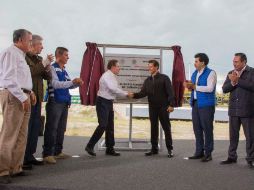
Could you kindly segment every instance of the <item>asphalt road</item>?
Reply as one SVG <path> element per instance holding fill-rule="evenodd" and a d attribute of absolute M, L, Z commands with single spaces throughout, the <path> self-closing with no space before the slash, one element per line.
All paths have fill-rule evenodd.
<path fill-rule="evenodd" d="M 150 157 L 145 157 L 143 151 L 122 151 L 120 157 L 116 157 L 106 156 L 104 151 L 97 151 L 97 156 L 93 158 L 87 155 L 84 151 L 84 146 L 88 139 L 81 137 L 66 137 L 64 148 L 65 152 L 77 156 L 64 160 L 58 160 L 56 165 L 47 165 L 34 167 L 29 176 L 14 178 L 12 185 L 0 186 L 0 190 L 12 190 L 20 189 L 25 190 L 54 189 L 91 190 L 95 189 L 112 190 L 133 190 L 137 189 L 156 190 L 164 189 L 185 190 L 238 190 L 252 190 L 254 187 L 254 170 L 248 169 L 245 159 L 245 141 L 240 142 L 238 150 L 239 158 L 237 164 L 222 166 L 218 163 L 227 156 L 228 141 L 215 141 L 215 150 L 213 154 L 213 160 L 207 163 L 203 163 L 198 160 L 185 160 L 184 157 L 191 156 L 194 150 L 194 141 L 190 140 L 174 140 L 174 157 L 170 159 L 166 157 L 166 150 L 164 149 L 159 155 Z M 40 156 L 42 140 L 40 137 L 37 156 Z M 141 143 L 139 146 L 143 146 Z"/>

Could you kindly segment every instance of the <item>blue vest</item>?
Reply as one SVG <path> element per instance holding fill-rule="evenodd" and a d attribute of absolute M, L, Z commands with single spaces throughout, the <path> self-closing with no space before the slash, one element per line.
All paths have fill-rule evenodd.
<path fill-rule="evenodd" d="M 215 106 L 216 102 L 216 97 L 215 93 L 216 85 L 214 89 L 212 92 L 202 92 L 196 91 L 197 103 L 199 108 L 210 106 Z M 197 86 L 207 86 L 207 79 L 209 75 L 212 70 L 207 67 L 205 67 L 203 73 L 199 76 L 197 84 Z M 198 71 L 196 70 L 192 75 L 191 80 L 194 85 L 196 83 L 196 79 Z M 194 92 L 194 90 L 192 90 L 191 94 L 190 105 L 193 106 Z"/>
<path fill-rule="evenodd" d="M 70 105 L 71 103 L 71 96 L 69 92 L 69 88 L 65 89 L 61 88 L 63 89 L 53 89 L 54 94 L 54 98 L 57 103 L 66 103 Z M 57 63 L 52 64 L 53 68 L 54 67 L 59 80 L 60 81 L 70 81 L 70 76 L 69 78 L 68 74 L 65 69 L 61 69 Z M 50 91 L 49 92 L 50 94 Z"/>

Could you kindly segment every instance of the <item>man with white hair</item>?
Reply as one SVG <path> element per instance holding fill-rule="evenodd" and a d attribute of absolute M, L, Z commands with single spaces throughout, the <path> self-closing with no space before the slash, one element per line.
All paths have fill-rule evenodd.
<path fill-rule="evenodd" d="M 28 127 L 28 134 L 26 150 L 24 160 L 23 169 L 32 169 L 32 165 L 42 165 L 44 161 L 38 161 L 33 155 L 36 151 L 39 133 L 41 126 L 40 118 L 41 114 L 41 103 L 43 100 L 43 80 L 51 80 L 50 64 L 53 60 L 53 55 L 48 55 L 45 60 L 39 55 L 44 47 L 42 43 L 43 39 L 40 35 L 32 35 L 32 44 L 30 50 L 26 55 L 26 60 L 31 72 L 33 85 L 33 91 L 37 99 L 37 103 L 31 107 L 31 114 Z"/>

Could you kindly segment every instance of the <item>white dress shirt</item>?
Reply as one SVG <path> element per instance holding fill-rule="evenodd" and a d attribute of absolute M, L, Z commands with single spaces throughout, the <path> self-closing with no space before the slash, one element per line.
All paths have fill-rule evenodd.
<path fill-rule="evenodd" d="M 128 92 L 124 91 L 119 87 L 117 79 L 115 74 L 110 71 L 112 70 L 107 70 L 101 77 L 99 81 L 99 90 L 97 94 L 99 96 L 109 100 L 113 100 L 117 97 L 115 96 L 123 96 L 121 97 L 127 96 Z"/>
<path fill-rule="evenodd" d="M 0 58 L 0 88 L 3 89 L 8 89 L 8 91 L 12 94 L 22 102 L 23 102 L 28 98 L 26 94 L 24 93 L 22 89 L 31 90 L 32 90 L 32 81 L 30 69 L 25 59 L 25 53 L 14 45 L 13 45 L 2 52 L 1 51 Z"/>
<path fill-rule="evenodd" d="M 196 91 L 203 92 L 212 92 L 214 89 L 217 82 L 217 77 L 216 72 L 212 70 L 208 76 L 207 81 L 207 85 L 205 86 L 199 86 L 197 85 L 198 81 L 199 78 L 202 73 L 203 73 L 204 69 L 204 67 L 202 70 L 198 71 L 196 79 L 196 90 L 194 90 L 194 99 L 197 99 Z"/>

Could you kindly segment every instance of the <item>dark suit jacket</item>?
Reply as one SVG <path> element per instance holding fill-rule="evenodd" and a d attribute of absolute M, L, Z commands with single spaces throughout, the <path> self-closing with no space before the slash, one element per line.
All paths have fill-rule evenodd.
<path fill-rule="evenodd" d="M 237 85 L 236 86 L 232 86 L 231 82 L 227 76 L 226 80 L 223 85 L 222 88 L 224 93 L 230 93 L 229 104 L 229 110 L 228 112 L 229 116 L 248 117 L 253 117 L 254 115 L 254 69 L 248 66 L 246 66 L 246 67 L 242 74 L 241 75 Z M 232 74 L 232 71 L 228 72 Z"/>
<path fill-rule="evenodd" d="M 34 55 L 30 53 L 27 53 L 25 58 L 30 68 L 32 78 L 33 86 L 33 91 L 37 97 L 37 101 L 40 102 L 44 101 L 43 100 L 44 91 L 43 86 L 43 79 L 46 80 L 51 80 L 51 72 L 46 70 L 42 63 L 43 58 L 37 55 Z"/>
<path fill-rule="evenodd" d="M 154 78 L 151 76 L 146 79 L 143 84 L 141 91 L 137 93 L 134 93 L 134 98 L 139 99 L 137 98 L 142 98 L 148 96 L 148 100 L 149 106 L 156 107 L 170 106 L 174 106 L 174 94 L 170 79 L 169 78 L 168 76 L 160 73 L 157 73 L 154 77 Z"/>

